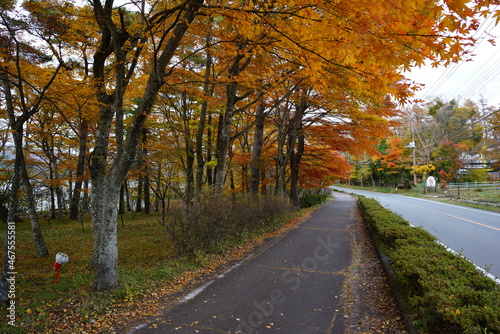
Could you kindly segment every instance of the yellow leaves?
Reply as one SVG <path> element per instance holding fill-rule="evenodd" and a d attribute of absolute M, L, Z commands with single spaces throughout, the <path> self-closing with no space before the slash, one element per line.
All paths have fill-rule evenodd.
<path fill-rule="evenodd" d="M 500 10 L 498 10 L 494 12 L 493 16 L 495 19 L 495 25 L 498 25 L 500 21 Z"/>
<path fill-rule="evenodd" d="M 433 164 L 426 164 L 428 165 L 414 166 L 413 165 L 412 172 L 414 174 L 428 175 L 431 172 L 437 169 L 436 168 Z"/>
<path fill-rule="evenodd" d="M 458 30 L 461 26 L 461 22 L 460 18 L 450 15 L 446 15 L 442 20 L 440 24 L 441 31 L 442 30 L 448 30 L 453 31 Z"/>
<path fill-rule="evenodd" d="M 445 2 L 449 10 L 457 14 L 462 18 L 464 18 L 470 16 L 470 10 L 468 6 L 466 5 L 470 2 L 466 0 L 447 0 Z"/>

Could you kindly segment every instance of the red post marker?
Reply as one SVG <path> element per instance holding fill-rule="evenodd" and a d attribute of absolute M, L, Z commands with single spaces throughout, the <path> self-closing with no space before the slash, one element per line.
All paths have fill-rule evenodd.
<path fill-rule="evenodd" d="M 53 266 L 53 270 L 57 272 L 56 273 L 54 277 L 54 283 L 58 283 L 59 276 L 62 265 L 63 264 L 67 263 L 69 261 L 69 257 L 66 254 L 62 253 L 57 253 L 56 256 L 56 261 Z"/>

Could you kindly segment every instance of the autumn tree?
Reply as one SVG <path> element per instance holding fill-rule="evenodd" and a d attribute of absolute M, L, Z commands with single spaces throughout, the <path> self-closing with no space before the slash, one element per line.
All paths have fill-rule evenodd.
<path fill-rule="evenodd" d="M 397 131 L 400 136 L 404 138 L 403 142 L 406 147 L 413 141 L 414 148 L 405 149 L 407 155 L 413 154 L 417 167 L 431 164 L 445 168 L 441 168 L 446 175 L 445 179 L 455 178 L 454 173 L 449 175 L 449 169 L 457 169 L 445 167 L 443 160 L 445 156 L 453 160 L 459 159 L 463 160 L 465 156 L 474 157 L 483 153 L 483 128 L 478 106 L 470 100 L 466 101 L 461 104 L 454 100 L 446 102 L 437 99 L 426 105 L 415 105 L 404 113 L 401 119 L 402 126 Z M 462 156 L 458 157 L 450 156 L 446 147 L 449 147 L 459 145 Z"/>
<path fill-rule="evenodd" d="M 465 144 L 457 143 L 450 140 L 446 140 L 441 143 L 438 147 L 438 149 L 433 152 L 433 164 L 435 165 L 439 175 L 442 179 L 449 182 L 452 181 L 457 181 L 459 174 L 459 170 L 464 167 L 464 163 L 461 156 L 468 148 Z"/>
<path fill-rule="evenodd" d="M 152 7 L 151 12 L 144 21 L 139 15 L 129 13 L 123 9 L 113 8 L 113 0 L 108 0 L 104 4 L 99 1 L 90 2 L 100 31 L 99 45 L 93 59 L 93 71 L 94 83 L 100 105 L 99 116 L 96 134 L 95 145 L 90 162 L 90 170 L 92 181 L 92 201 L 91 210 L 95 239 L 93 262 L 97 270 L 95 285 L 98 291 L 116 287 L 118 283 L 117 211 L 121 185 L 135 159 L 144 124 L 155 103 L 159 91 L 169 74 L 167 68 L 175 54 L 189 26 L 194 19 L 203 1 L 192 1 L 166 7 L 161 3 Z M 139 62 L 138 56 L 144 51 L 144 43 L 148 35 L 152 33 L 150 67 L 146 75 L 145 85 L 139 95 L 140 100 L 135 109 L 135 113 L 129 122 L 125 131 L 123 107 L 125 103 L 125 96 L 129 84 L 134 75 Z M 112 157 L 110 150 L 110 137 L 113 132 L 116 139 L 117 149 Z M 106 68 L 109 62 L 113 63 L 113 70 L 110 74 Z"/>
<path fill-rule="evenodd" d="M 377 180 L 382 182 L 386 185 L 393 186 L 398 182 L 403 183 L 410 178 L 411 160 L 407 155 L 405 158 L 401 142 L 402 144 L 402 139 L 397 137 L 391 137 L 387 140 L 383 140 L 381 144 L 378 146 L 379 154 L 372 159 L 371 167 L 372 171 L 372 177 Z"/>
<path fill-rule="evenodd" d="M 336 143 L 338 136 L 329 136 L 324 134 L 325 125 L 315 124 L 307 128 L 305 142 L 306 143 L 300 167 L 300 189 L 324 189 L 333 184 L 339 180 L 344 180 L 348 179 L 351 173 L 351 167 L 344 154 L 339 151 Z"/>
<path fill-rule="evenodd" d="M 13 221 L 18 208 L 18 190 L 22 184 L 25 193 L 38 257 L 44 257 L 48 255 L 48 250 L 42 235 L 38 218 L 32 186 L 29 177 L 23 143 L 26 123 L 39 112 L 48 92 L 57 76 L 65 66 L 63 56 L 58 47 L 60 40 L 51 37 L 57 33 L 61 28 L 47 20 L 46 12 L 39 12 L 35 15 L 24 15 L 15 11 L 12 3 L 2 3 L 1 12 L 1 28 L 0 33 L 2 65 L 0 67 L 0 78 L 7 116 L 12 133 L 12 139 L 15 149 L 15 162 L 12 177 L 8 221 Z M 8 300 L 6 279 L 9 268 L 7 247 L 4 256 L 2 279 L 0 283 L 0 299 L 4 302 Z M 38 44 L 36 48 L 31 45 L 34 39 Z"/>
<path fill-rule="evenodd" d="M 465 101 L 461 106 L 454 99 L 446 104 L 437 99 L 434 105 L 429 107 L 429 114 L 435 119 L 435 125 L 428 129 L 429 135 L 437 137 L 435 141 L 438 144 L 446 140 L 449 140 L 466 145 L 477 153 L 480 148 L 478 144 L 482 141 L 483 130 L 482 125 L 475 121 L 479 119 L 478 110 L 478 106 L 470 100 Z"/>
<path fill-rule="evenodd" d="M 63 187 L 63 180 L 64 174 L 61 170 L 60 165 L 66 162 L 65 158 L 68 152 L 63 152 L 62 149 L 67 146 L 63 144 L 68 136 L 68 134 L 63 127 L 64 122 L 54 109 L 46 104 L 32 119 L 27 130 L 27 143 L 33 147 L 30 151 L 40 162 L 45 161 L 45 164 L 38 163 L 41 173 L 46 175 L 47 184 L 50 191 L 51 218 L 63 219 L 64 200 Z"/>
<path fill-rule="evenodd" d="M 499 168 L 500 156 L 499 151 L 500 153 L 500 113 L 498 112 L 492 115 L 489 121 L 490 125 L 491 136 L 488 137 L 488 142 L 487 153 L 492 159 L 492 160 L 497 162 L 495 166 L 497 168 Z"/>

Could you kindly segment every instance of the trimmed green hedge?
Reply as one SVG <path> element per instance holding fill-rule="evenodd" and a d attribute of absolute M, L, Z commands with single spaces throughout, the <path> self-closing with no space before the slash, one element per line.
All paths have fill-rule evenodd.
<path fill-rule="evenodd" d="M 445 247 L 437 243 L 435 237 L 421 228 L 414 228 L 400 216 L 382 207 L 377 201 L 360 196 L 359 201 L 370 230 L 382 256 L 387 258 L 394 282 L 409 314 L 413 327 L 418 331 L 424 333 L 500 333 L 500 285 L 486 276 L 471 263 L 462 257 L 448 252 Z"/>

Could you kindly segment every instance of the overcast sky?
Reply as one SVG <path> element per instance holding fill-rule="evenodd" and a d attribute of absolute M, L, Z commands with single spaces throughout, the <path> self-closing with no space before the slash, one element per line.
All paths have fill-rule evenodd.
<path fill-rule="evenodd" d="M 468 50 L 474 55 L 466 61 L 451 65 L 446 68 L 442 67 L 436 68 L 428 67 L 416 68 L 409 73 L 405 73 L 405 76 L 419 83 L 425 84 L 425 88 L 415 95 L 417 98 L 421 98 L 427 101 L 435 97 L 439 97 L 445 101 L 455 99 L 461 102 L 467 99 L 470 99 L 477 102 L 482 97 L 487 100 L 489 106 L 500 107 L 500 27 L 494 25 L 494 20 L 487 19 L 482 25 L 474 37 L 479 39 L 478 44 Z M 492 46 L 488 39 L 494 39 L 498 41 L 496 46 Z"/>

